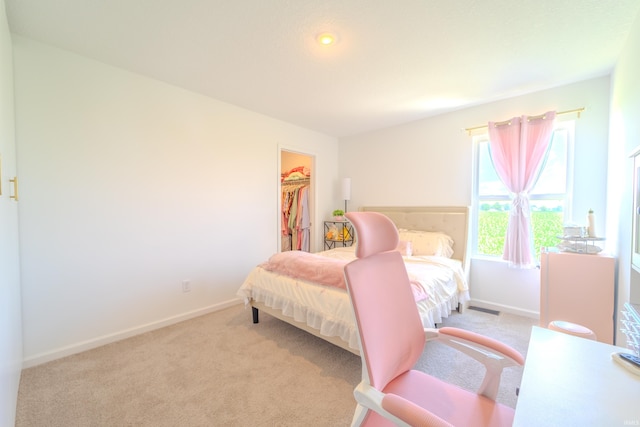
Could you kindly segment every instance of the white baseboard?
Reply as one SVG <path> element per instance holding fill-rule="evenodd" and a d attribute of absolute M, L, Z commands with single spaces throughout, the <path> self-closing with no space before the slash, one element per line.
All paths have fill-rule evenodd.
<path fill-rule="evenodd" d="M 135 327 L 111 334 L 106 335 L 67 346 L 33 356 L 23 359 L 22 369 L 33 367 L 51 361 L 95 348 L 137 335 L 158 329 L 223 309 L 242 303 L 241 299 L 235 299 L 177 315 L 171 317 Z"/>
<path fill-rule="evenodd" d="M 497 304 L 492 302 L 474 299 L 472 298 L 468 304 L 470 306 L 474 306 L 478 307 L 507 313 L 521 316 L 535 319 L 539 319 L 539 312 L 501 304 Z"/>

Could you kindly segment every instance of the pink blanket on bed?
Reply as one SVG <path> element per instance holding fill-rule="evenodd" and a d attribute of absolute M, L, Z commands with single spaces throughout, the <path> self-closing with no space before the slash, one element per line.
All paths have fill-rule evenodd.
<path fill-rule="evenodd" d="M 344 267 L 349 261 L 345 260 L 329 258 L 302 251 L 288 251 L 273 255 L 268 261 L 260 265 L 263 269 L 291 277 L 325 285 L 346 289 L 344 277 Z"/>
<path fill-rule="evenodd" d="M 260 265 L 263 269 L 287 276 L 329 286 L 337 287 L 346 290 L 346 285 L 344 277 L 344 266 L 350 261 L 342 259 L 330 258 L 302 251 L 288 251 L 273 255 L 268 261 Z M 411 287 L 416 302 L 429 298 L 426 291 L 417 281 L 411 280 Z"/>

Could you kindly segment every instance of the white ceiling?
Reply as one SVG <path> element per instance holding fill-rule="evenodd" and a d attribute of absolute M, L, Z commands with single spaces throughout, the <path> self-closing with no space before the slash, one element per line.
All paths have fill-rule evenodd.
<path fill-rule="evenodd" d="M 639 0 L 5 0 L 9 24 L 12 32 L 282 120 L 337 137 L 341 137 L 404 123 L 444 112 L 609 74 L 640 8 Z M 329 30 L 338 34 L 339 42 L 333 47 L 322 47 L 315 42 L 316 35 Z"/>

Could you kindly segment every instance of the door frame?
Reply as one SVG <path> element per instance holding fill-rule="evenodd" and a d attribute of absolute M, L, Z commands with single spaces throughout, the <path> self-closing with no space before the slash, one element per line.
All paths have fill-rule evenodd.
<path fill-rule="evenodd" d="M 316 181 L 316 174 L 317 168 L 316 161 L 318 156 L 314 153 L 296 148 L 279 145 L 277 159 L 277 200 L 276 204 L 277 220 L 277 236 L 276 240 L 277 248 L 276 252 L 281 252 L 282 247 L 281 218 L 281 207 L 282 187 L 281 183 L 282 163 L 282 159 L 283 153 L 290 153 L 310 158 L 310 168 L 311 172 L 309 188 L 309 210 L 311 227 L 310 228 L 310 251 L 314 252 L 316 236 L 316 229 L 315 222 L 317 206 Z"/>

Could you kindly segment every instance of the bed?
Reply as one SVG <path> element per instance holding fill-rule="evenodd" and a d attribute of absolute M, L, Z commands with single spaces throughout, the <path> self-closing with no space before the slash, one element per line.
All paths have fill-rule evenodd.
<path fill-rule="evenodd" d="M 275 254 L 267 261 L 255 267 L 249 274 L 237 292 L 247 306 L 252 306 L 253 323 L 258 323 L 260 311 L 280 319 L 355 354 L 359 354 L 357 333 L 348 295 L 344 287 L 341 267 L 355 258 L 355 246 L 332 249 L 314 254 L 296 252 Z M 467 246 L 469 214 L 469 207 L 362 207 L 360 211 L 374 211 L 387 215 L 399 229 L 401 244 L 398 249 L 402 252 L 412 284 L 417 307 L 425 327 L 432 327 L 455 310 L 462 311 L 469 299 Z M 298 275 L 299 269 L 293 262 L 315 262 L 317 266 L 305 270 L 313 270 L 315 275 Z M 449 247 L 442 249 L 443 241 L 448 241 Z M 407 250 L 407 246 L 412 247 L 413 251 Z"/>

